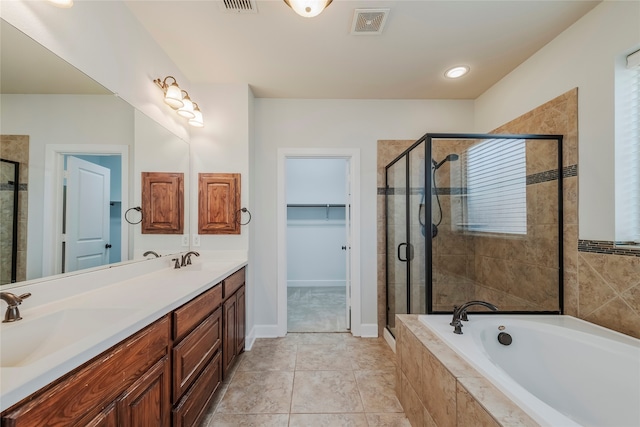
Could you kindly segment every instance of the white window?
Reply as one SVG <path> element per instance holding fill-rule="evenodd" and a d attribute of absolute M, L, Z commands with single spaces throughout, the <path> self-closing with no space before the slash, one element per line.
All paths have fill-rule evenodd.
<path fill-rule="evenodd" d="M 466 156 L 466 179 L 467 203 L 465 228 L 471 231 L 492 233 L 527 234 L 526 179 L 526 147 L 525 140 L 519 139 L 491 139 L 479 143 L 468 149 Z"/>
<path fill-rule="evenodd" d="M 615 193 L 616 203 L 615 239 L 618 244 L 625 244 L 636 245 L 640 244 L 640 50 L 625 57 L 624 66 L 620 66 L 616 76 L 616 122 Z"/>

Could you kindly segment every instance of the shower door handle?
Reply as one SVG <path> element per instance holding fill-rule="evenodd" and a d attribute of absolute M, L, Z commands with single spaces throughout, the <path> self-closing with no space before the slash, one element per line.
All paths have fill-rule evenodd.
<path fill-rule="evenodd" d="M 403 262 L 407 262 L 407 258 L 405 256 L 404 260 L 401 256 L 401 250 L 402 246 L 407 246 L 408 248 L 408 244 L 406 243 L 402 243 L 398 245 L 397 250 L 397 257 L 399 261 Z"/>
<path fill-rule="evenodd" d="M 406 243 L 402 243 L 398 245 L 397 250 L 397 256 L 399 261 L 404 262 L 410 261 L 414 259 L 414 254 L 413 245 Z M 402 246 L 406 246 L 405 255 L 404 260 L 401 256 L 401 248 Z"/>

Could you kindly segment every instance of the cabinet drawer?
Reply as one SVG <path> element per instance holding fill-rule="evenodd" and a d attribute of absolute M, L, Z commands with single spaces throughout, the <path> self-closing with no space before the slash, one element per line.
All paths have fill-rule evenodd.
<path fill-rule="evenodd" d="M 222 287 L 218 284 L 212 288 L 174 311 L 173 314 L 173 336 L 174 340 L 180 339 L 196 326 L 220 305 L 222 301 Z"/>
<path fill-rule="evenodd" d="M 220 384 L 221 380 L 221 352 L 218 352 L 204 370 L 191 389 L 186 394 L 179 404 L 173 411 L 173 427 L 185 427 L 194 426 L 201 419 L 209 403 Z"/>
<path fill-rule="evenodd" d="M 213 354 L 220 349 L 222 328 L 221 325 L 221 307 L 207 318 L 178 344 L 172 349 L 173 361 L 173 403 L 177 402 L 184 393 L 197 377 L 200 372 L 208 362 Z"/>
<path fill-rule="evenodd" d="M 230 275 L 230 276 L 223 280 L 223 299 L 225 299 L 232 295 L 233 293 L 245 283 L 245 267 Z"/>
<path fill-rule="evenodd" d="M 72 425 L 81 418 L 112 401 L 133 383 L 154 364 L 166 354 L 169 342 L 169 318 L 164 317 L 128 339 L 110 349 L 30 399 L 25 403 L 4 413 L 2 417 L 2 425 L 10 427 L 56 425 Z"/>

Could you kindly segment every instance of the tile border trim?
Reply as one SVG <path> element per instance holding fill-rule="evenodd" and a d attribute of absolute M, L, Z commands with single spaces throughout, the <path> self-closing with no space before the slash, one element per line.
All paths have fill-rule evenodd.
<path fill-rule="evenodd" d="M 640 257 L 640 250 L 631 248 L 621 247 L 617 245 L 631 244 L 633 243 L 627 242 L 601 241 L 593 240 L 586 240 L 578 239 L 578 251 L 583 252 L 596 253 L 614 255 L 631 256 Z"/>

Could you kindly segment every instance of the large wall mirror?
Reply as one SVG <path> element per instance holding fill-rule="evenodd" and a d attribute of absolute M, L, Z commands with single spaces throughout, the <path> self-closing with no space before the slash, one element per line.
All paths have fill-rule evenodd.
<path fill-rule="evenodd" d="M 162 257 L 186 249 L 181 235 L 143 235 L 140 231 L 140 212 L 132 208 L 141 205 L 140 172 L 182 172 L 185 178 L 185 195 L 189 195 L 189 144 L 148 117 L 5 21 L 0 18 L 0 132 L 1 136 L 0 203 L 0 285 L 15 286 L 25 281 L 40 280 L 59 274 L 72 274 L 119 263 L 145 259 L 144 252 L 153 251 Z M 189 200 L 184 200 L 185 234 L 189 235 Z"/>

